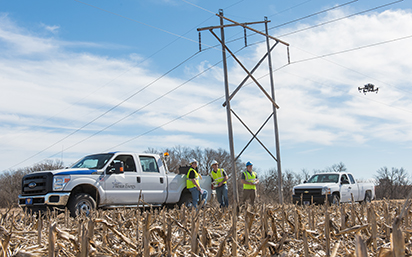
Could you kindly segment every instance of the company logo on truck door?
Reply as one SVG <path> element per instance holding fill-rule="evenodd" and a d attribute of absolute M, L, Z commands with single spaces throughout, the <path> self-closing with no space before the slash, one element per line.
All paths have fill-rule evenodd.
<path fill-rule="evenodd" d="M 137 186 L 126 183 L 123 184 L 122 182 L 115 180 L 112 182 L 113 188 L 118 189 L 135 189 L 136 187 Z"/>

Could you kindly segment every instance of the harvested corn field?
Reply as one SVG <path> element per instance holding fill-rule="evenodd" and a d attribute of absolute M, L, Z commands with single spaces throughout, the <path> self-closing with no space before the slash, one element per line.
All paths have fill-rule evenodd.
<path fill-rule="evenodd" d="M 212 204 L 198 211 L 184 207 L 172 209 L 148 209 L 144 210 L 132 209 L 99 210 L 86 217 L 70 218 L 68 212 L 62 213 L 50 212 L 40 217 L 20 211 L 3 211 L 0 218 L 1 251 L 0 256 L 382 256 L 412 256 L 412 242 L 411 238 L 412 228 L 411 212 L 406 201 L 376 201 L 368 204 L 342 204 L 338 206 L 317 206 L 273 205 L 241 206 L 236 213 L 236 208 L 222 209 Z"/>

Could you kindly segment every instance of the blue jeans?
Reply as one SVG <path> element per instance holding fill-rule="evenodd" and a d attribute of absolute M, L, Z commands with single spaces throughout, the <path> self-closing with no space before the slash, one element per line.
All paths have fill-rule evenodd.
<path fill-rule="evenodd" d="M 220 187 L 218 187 L 214 190 L 216 190 L 216 194 L 218 202 L 220 203 L 220 207 L 228 207 L 228 189 L 227 184 L 224 184 Z"/>
<path fill-rule="evenodd" d="M 197 207 L 199 199 L 200 192 L 195 186 L 194 188 L 190 188 L 189 191 L 191 192 L 192 198 L 192 204 L 197 210 Z M 202 189 L 203 190 L 203 194 L 201 196 L 201 201 L 205 200 L 204 205 L 206 205 L 208 193 L 207 191 Z"/>

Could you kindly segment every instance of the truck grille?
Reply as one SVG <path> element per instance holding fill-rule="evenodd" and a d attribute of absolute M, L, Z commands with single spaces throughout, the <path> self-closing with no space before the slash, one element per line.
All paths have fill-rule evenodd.
<path fill-rule="evenodd" d="M 314 196 L 321 196 L 322 189 L 295 189 L 295 195 L 299 195 L 299 196 L 303 194 L 303 196 L 307 195 Z"/>
<path fill-rule="evenodd" d="M 34 195 L 45 194 L 51 191 L 52 187 L 52 177 L 53 179 L 52 173 L 48 172 L 44 172 L 46 173 L 37 173 L 29 174 L 23 177 L 22 184 L 22 194 L 23 196 Z"/>

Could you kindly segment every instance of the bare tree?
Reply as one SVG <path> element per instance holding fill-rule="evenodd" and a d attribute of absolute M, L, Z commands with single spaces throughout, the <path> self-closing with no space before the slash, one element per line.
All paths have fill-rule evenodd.
<path fill-rule="evenodd" d="M 406 197 L 409 192 L 412 188 L 411 179 L 406 170 L 402 168 L 398 169 L 399 168 L 393 168 L 390 170 L 386 167 L 382 167 L 377 171 L 377 175 L 375 177 L 376 181 L 376 185 L 375 189 L 376 193 L 376 198 L 379 199 L 387 198 L 388 199 L 402 199 Z"/>
<path fill-rule="evenodd" d="M 261 176 L 259 185 L 258 190 L 260 195 L 260 199 L 265 202 L 275 202 L 279 201 L 278 180 L 278 174 L 276 169 L 272 169 L 267 172 Z M 301 183 L 302 176 L 293 172 L 289 170 L 285 170 L 282 174 L 283 186 L 283 199 L 287 202 L 291 202 L 292 196 L 292 187 L 298 184 Z"/>
<path fill-rule="evenodd" d="M 341 162 L 338 164 L 334 164 L 330 167 L 327 167 L 325 170 L 325 172 L 345 172 L 347 169 L 343 163 Z"/>
<path fill-rule="evenodd" d="M 0 174 L 0 207 L 17 207 L 17 200 L 19 195 L 21 191 L 22 181 L 23 176 L 27 174 L 32 172 L 39 171 L 54 170 L 64 168 L 63 163 L 59 160 L 45 160 L 44 162 L 38 163 L 30 167 L 22 168 L 23 169 L 5 171 Z"/>
<path fill-rule="evenodd" d="M 10 207 L 16 207 L 18 202 L 17 201 L 17 197 L 21 191 L 21 185 L 23 176 L 29 172 L 22 170 L 17 170 L 15 171 L 6 171 L 1 174 L 0 175 L 0 206 L 1 208 Z"/>
<path fill-rule="evenodd" d="M 311 177 L 310 172 L 306 169 L 302 169 L 301 172 L 302 180 L 305 181 L 306 181 Z M 300 181 L 299 183 L 301 183 Z"/>

